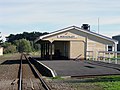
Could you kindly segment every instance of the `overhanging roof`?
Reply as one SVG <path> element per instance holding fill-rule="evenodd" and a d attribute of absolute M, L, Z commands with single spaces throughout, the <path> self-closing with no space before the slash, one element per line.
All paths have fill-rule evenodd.
<path fill-rule="evenodd" d="M 119 42 L 113 39 L 100 34 L 90 31 L 82 29 L 79 27 L 75 26 L 72 26 L 62 29 L 52 32 L 49 34 L 41 36 L 34 41 L 36 42 L 50 36 L 63 32 L 73 29 L 75 29 L 85 33 L 93 35 L 99 37 L 99 38 L 103 38 L 103 39 L 111 41 L 117 44 Z"/>

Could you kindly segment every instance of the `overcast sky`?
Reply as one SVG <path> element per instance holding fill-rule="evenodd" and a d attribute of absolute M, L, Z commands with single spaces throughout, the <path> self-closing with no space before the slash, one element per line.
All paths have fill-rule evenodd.
<path fill-rule="evenodd" d="M 98 28 L 98 19 L 99 17 L 100 34 L 102 34 L 106 35 L 110 37 L 113 35 L 117 35 L 120 34 L 120 0 L 0 0 L 0 31 L 2 34 L 3 38 L 8 35 L 11 34 L 21 33 L 25 31 L 29 32 L 34 31 L 45 32 L 45 31 L 49 32 L 57 30 L 73 25 L 79 26 L 80 27 L 82 23 L 87 23 L 91 25 L 91 31 L 97 32 L 98 31 L 97 26 Z"/>

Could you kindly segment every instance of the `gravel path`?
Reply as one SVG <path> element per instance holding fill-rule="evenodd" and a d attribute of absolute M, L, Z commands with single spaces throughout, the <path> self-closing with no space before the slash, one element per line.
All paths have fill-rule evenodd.
<path fill-rule="evenodd" d="M 6 63 L 3 64 L 0 64 L 0 81 L 1 79 L 6 79 L 7 80 L 7 79 L 10 79 L 11 80 L 11 79 L 15 79 L 18 78 L 18 70 L 19 70 L 19 64 L 16 64 L 16 63 L 13 64 L 7 64 L 7 62 L 9 62 L 8 60 L 7 62 L 5 61 Z M 19 60 L 16 60 L 16 61 L 19 61 Z M 10 62 L 12 62 L 12 60 Z M 15 60 L 13 62 L 15 62 Z"/>

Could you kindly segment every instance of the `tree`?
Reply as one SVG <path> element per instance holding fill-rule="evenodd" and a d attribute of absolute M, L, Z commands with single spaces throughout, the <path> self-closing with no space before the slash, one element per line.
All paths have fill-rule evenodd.
<path fill-rule="evenodd" d="M 12 44 L 8 42 L 4 42 L 2 46 L 5 48 L 6 48 Z"/>
<path fill-rule="evenodd" d="M 42 33 L 38 32 L 34 32 L 28 33 L 29 32 L 24 32 L 21 34 L 15 34 L 17 35 L 11 34 L 7 37 L 6 38 L 7 42 L 11 42 L 13 44 L 17 46 L 17 49 L 20 53 L 21 51 L 21 50 L 19 46 L 19 40 L 21 39 L 25 39 L 30 41 L 30 46 L 31 44 L 32 51 L 38 51 L 39 45 L 36 45 L 34 42 L 34 40 L 40 36 L 48 34 L 47 32 Z"/>
<path fill-rule="evenodd" d="M 34 43 L 35 39 L 39 37 L 40 36 L 48 34 L 47 32 L 42 33 L 38 32 L 33 32 L 27 33 L 29 32 L 24 32 L 21 34 L 15 34 L 17 35 L 11 34 L 7 37 L 6 38 L 7 41 L 5 42 L 9 42 L 17 46 L 18 47 L 16 47 L 18 52 L 29 52 L 34 51 L 38 51 L 39 45 L 37 45 Z M 29 43 L 30 41 L 30 45 L 28 45 L 28 49 L 25 48 L 25 46 L 21 47 L 21 39 L 22 39 L 24 39 L 29 40 L 27 42 Z M 22 41 L 23 44 L 23 40 Z M 25 41 L 25 42 L 26 42 L 27 41 Z M 28 50 L 29 51 L 27 51 L 27 50 Z"/>
<path fill-rule="evenodd" d="M 10 53 L 14 53 L 17 52 L 16 47 L 17 46 L 10 44 L 12 43 L 5 42 L 5 44 L 4 42 L 2 46 L 4 47 L 4 54 Z"/>
<path fill-rule="evenodd" d="M 21 34 L 15 34 L 17 35 L 11 34 L 7 37 L 6 38 L 7 42 L 9 42 L 13 43 L 15 40 L 24 39 L 31 41 L 34 41 L 37 37 L 48 34 L 47 32 L 42 33 L 38 32 L 34 32 L 28 33 L 29 32 L 24 32 Z"/>
<path fill-rule="evenodd" d="M 27 52 L 28 53 L 32 51 L 31 44 L 30 46 L 30 41 L 25 39 L 19 39 L 21 40 L 16 40 L 14 43 L 17 47 L 18 52 L 22 53 L 23 52 Z"/>

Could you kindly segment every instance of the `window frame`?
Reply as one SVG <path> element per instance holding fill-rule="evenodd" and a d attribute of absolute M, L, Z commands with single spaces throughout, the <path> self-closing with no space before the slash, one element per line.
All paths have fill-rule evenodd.
<path fill-rule="evenodd" d="M 114 48 L 112 44 L 108 44 L 107 47 L 107 51 L 114 51 Z M 109 46 L 111 46 L 111 50 L 109 50 Z"/>

